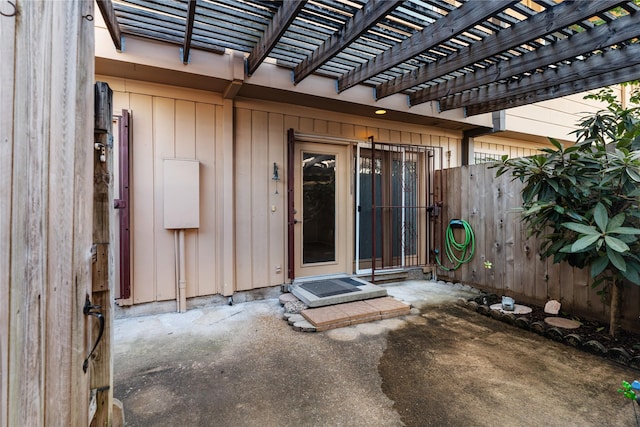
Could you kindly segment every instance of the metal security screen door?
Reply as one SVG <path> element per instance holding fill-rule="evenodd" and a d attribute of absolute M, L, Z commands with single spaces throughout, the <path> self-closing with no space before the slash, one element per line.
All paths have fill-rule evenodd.
<path fill-rule="evenodd" d="M 369 143 L 358 143 L 355 161 L 356 204 L 355 239 L 355 269 L 357 274 L 369 274 L 379 270 L 390 270 L 430 264 L 432 231 L 431 214 L 434 208 L 433 172 L 437 158 L 441 160 L 441 147 L 397 145 L 374 143 L 371 138 Z"/>

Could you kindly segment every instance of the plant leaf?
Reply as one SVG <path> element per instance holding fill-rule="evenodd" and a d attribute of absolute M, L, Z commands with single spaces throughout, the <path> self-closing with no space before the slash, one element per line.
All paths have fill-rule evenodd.
<path fill-rule="evenodd" d="M 626 171 L 627 175 L 634 181 L 636 182 L 640 182 L 640 174 L 634 170 L 629 168 L 627 168 Z"/>
<path fill-rule="evenodd" d="M 606 245 L 607 243 L 607 248 L 609 248 L 619 253 L 623 253 L 629 251 L 630 249 L 628 245 L 621 240 L 611 236 L 607 235 L 604 236 Z"/>
<path fill-rule="evenodd" d="M 633 283 L 637 285 L 640 285 L 640 275 L 638 269 L 638 265 L 636 262 L 632 261 L 627 263 L 627 267 L 626 271 L 622 272 L 624 277 Z"/>
<path fill-rule="evenodd" d="M 572 223 L 566 222 L 568 223 L 564 223 L 561 225 L 569 229 L 577 232 L 581 234 L 592 235 L 601 235 L 601 234 L 595 227 L 577 223 Z"/>
<path fill-rule="evenodd" d="M 612 229 L 617 228 L 622 226 L 626 217 L 626 215 L 625 214 L 621 212 L 610 219 L 607 228 L 607 232 L 611 232 Z"/>
<path fill-rule="evenodd" d="M 607 256 L 601 256 L 595 260 L 591 265 L 591 276 L 592 278 L 597 276 L 605 270 L 605 269 L 609 264 L 609 260 Z"/>
<path fill-rule="evenodd" d="M 550 137 L 548 138 L 552 145 L 554 145 L 557 149 L 561 151 L 562 149 L 562 144 L 556 139 Z"/>
<path fill-rule="evenodd" d="M 609 220 L 607 211 L 605 207 L 602 203 L 598 202 L 594 210 L 594 219 L 599 228 L 603 232 L 607 230 L 608 220 Z"/>
<path fill-rule="evenodd" d="M 626 271 L 626 263 L 624 259 L 619 253 L 612 250 L 608 247 L 607 246 L 606 252 L 607 250 L 607 255 L 612 264 L 616 267 L 619 271 L 624 272 Z"/>
<path fill-rule="evenodd" d="M 640 234 L 640 229 L 635 228 L 631 227 L 619 227 L 608 231 L 608 233 L 614 234 L 635 235 Z"/>
<path fill-rule="evenodd" d="M 572 244 L 571 248 L 571 252 L 575 253 L 580 252 L 587 248 L 597 241 L 597 240 L 601 238 L 600 234 L 594 235 L 593 234 L 582 237 Z"/>

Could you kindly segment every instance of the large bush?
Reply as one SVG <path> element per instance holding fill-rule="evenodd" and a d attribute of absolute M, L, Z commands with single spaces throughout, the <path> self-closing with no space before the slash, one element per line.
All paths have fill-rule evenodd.
<path fill-rule="evenodd" d="M 523 191 L 523 217 L 531 234 L 541 238 L 541 257 L 552 258 L 554 263 L 567 262 L 572 266 L 590 269 L 596 287 L 600 287 L 600 294 L 611 297 L 611 314 L 610 335 L 616 335 L 622 292 L 625 283 L 640 285 L 640 228 L 640 108 L 623 108 L 614 96 L 611 89 L 605 89 L 587 97 L 607 102 L 608 108 L 580 120 L 576 134 L 577 143 L 566 148 L 556 140 L 550 139 L 553 148 L 544 148 L 540 154 L 524 158 L 509 159 L 505 156 L 498 165 L 497 176 L 510 172 L 515 179 L 520 179 L 525 185 Z M 630 101 L 638 101 L 638 92 Z"/>

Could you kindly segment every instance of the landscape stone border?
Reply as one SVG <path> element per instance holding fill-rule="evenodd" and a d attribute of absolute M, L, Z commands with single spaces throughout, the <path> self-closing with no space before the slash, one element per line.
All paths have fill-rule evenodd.
<path fill-rule="evenodd" d="M 461 298 L 457 301 L 459 306 L 486 316 L 535 333 L 553 340 L 564 344 L 610 360 L 625 366 L 640 370 L 640 355 L 633 355 L 628 350 L 621 347 L 608 348 L 597 340 L 589 340 L 584 343 L 581 336 L 573 330 L 568 330 L 565 332 L 560 328 L 555 327 L 539 321 L 531 322 L 526 318 L 516 317 L 511 314 L 504 314 L 500 311 L 490 309 L 488 305 L 480 304 L 473 300 L 468 300 Z"/>

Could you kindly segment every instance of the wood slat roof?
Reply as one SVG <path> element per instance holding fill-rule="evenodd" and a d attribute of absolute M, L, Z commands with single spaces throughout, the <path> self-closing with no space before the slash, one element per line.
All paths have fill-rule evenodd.
<path fill-rule="evenodd" d="M 464 107 L 468 116 L 528 104 L 640 78 L 640 12 L 640 0 L 590 0 L 568 1 L 542 0 L 313 0 L 306 1 L 220 0 L 97 0 L 116 49 L 122 49 L 122 37 L 128 35 L 148 38 L 182 46 L 183 61 L 187 65 L 191 48 L 220 53 L 232 49 L 246 54 L 246 73 L 251 76 L 268 56 L 293 72 L 293 86 L 313 73 L 336 79 L 338 93 L 361 83 L 374 88 L 372 101 L 397 93 L 407 94 L 411 105 L 437 100 L 441 110 Z"/>

